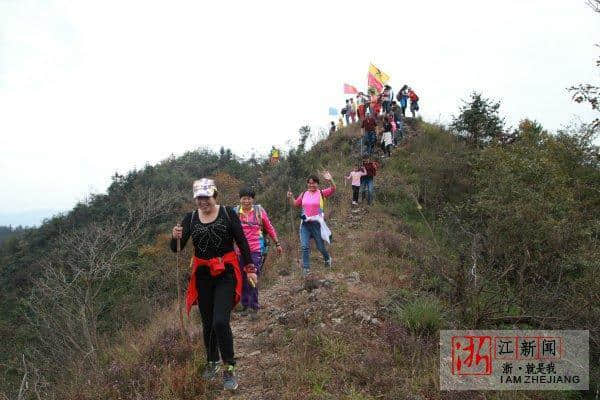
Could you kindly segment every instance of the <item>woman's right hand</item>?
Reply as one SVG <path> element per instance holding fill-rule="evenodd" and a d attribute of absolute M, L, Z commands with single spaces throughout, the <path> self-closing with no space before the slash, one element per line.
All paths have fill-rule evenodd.
<path fill-rule="evenodd" d="M 256 273 L 247 273 L 247 278 L 249 283 L 253 288 L 256 287 L 256 286 L 258 282 L 258 278 Z"/>
<path fill-rule="evenodd" d="M 178 225 L 174 227 L 172 231 L 172 237 L 175 239 L 181 239 L 182 237 L 183 227 L 182 227 L 179 225 Z"/>

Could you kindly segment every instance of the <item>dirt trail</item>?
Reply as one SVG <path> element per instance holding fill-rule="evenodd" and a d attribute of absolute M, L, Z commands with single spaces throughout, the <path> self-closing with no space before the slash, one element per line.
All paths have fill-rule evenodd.
<path fill-rule="evenodd" d="M 233 311 L 231 320 L 237 364 L 236 370 L 240 385 L 237 391 L 233 393 L 221 391 L 217 398 L 250 400 L 277 399 L 282 397 L 273 389 L 279 385 L 270 381 L 274 371 L 287 369 L 286 361 L 277 351 L 282 349 L 280 341 L 273 346 L 273 337 L 280 337 L 285 334 L 292 335 L 310 327 L 324 332 L 341 335 L 345 324 L 349 321 L 367 326 L 374 326 L 382 323 L 372 316 L 376 313 L 373 293 L 377 292 L 372 285 L 361 281 L 360 274 L 348 267 L 359 243 L 360 231 L 344 229 L 345 237 L 335 241 L 330 248 L 334 264 L 333 269 L 326 269 L 319 254 L 314 247 L 311 252 L 311 275 L 306 279 L 302 278 L 297 261 L 287 262 L 280 260 L 269 262 L 272 285 L 261 289 L 259 293 L 260 310 L 257 319 L 253 320 L 239 312 Z M 365 209 L 355 209 L 352 213 L 349 208 L 344 211 L 344 226 L 363 215 Z M 333 231 L 341 232 L 341 226 L 334 221 L 331 225 Z M 216 393 L 222 381 L 218 379 L 213 382 Z M 345 295 L 340 296 L 340 290 L 343 286 Z M 286 271 L 286 275 L 278 274 L 282 269 Z M 281 266 L 292 264 L 293 268 Z"/>
<path fill-rule="evenodd" d="M 277 337 L 300 334 L 306 330 L 332 336 L 351 335 L 348 325 L 357 333 L 367 336 L 375 335 L 374 340 L 382 341 L 375 333 L 384 323 L 377 318 L 381 288 L 378 284 L 355 270 L 366 231 L 375 231 L 381 227 L 383 218 L 389 218 L 366 206 L 350 207 L 350 187 L 339 186 L 337 195 L 342 198 L 342 204 L 336 207 L 328 223 L 336 238 L 329 248 L 333 261 L 333 269 L 326 269 L 318 252 L 313 246 L 311 252 L 312 276 L 307 280 L 302 278 L 297 260 L 291 260 L 295 255 L 286 259 L 271 259 L 268 263 L 270 284 L 262 287 L 259 293 L 260 310 L 256 321 L 234 310 L 231 321 L 237 364 L 236 370 L 240 384 L 238 390 L 232 393 L 221 390 L 221 378 L 211 383 L 212 393 L 219 399 L 269 400 L 281 399 L 284 395 L 276 389 L 285 385 L 273 381 L 273 376 L 281 376 L 282 372 L 298 366 L 288 366 L 285 354 L 281 354 L 292 346 L 292 340 L 283 344 Z M 406 118 L 405 123 L 405 137 L 409 139 L 416 135 L 418 121 Z M 290 245 L 295 253 L 298 246 L 297 238 L 293 238 Z M 377 179 L 386 179 L 387 171 L 381 171 Z M 278 274 L 282 270 L 288 271 L 285 275 Z M 356 129 L 355 135 L 361 136 Z"/>

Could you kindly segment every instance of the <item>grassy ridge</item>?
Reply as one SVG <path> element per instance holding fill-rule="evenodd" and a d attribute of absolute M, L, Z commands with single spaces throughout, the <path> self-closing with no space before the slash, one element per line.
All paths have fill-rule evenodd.
<path fill-rule="evenodd" d="M 357 126 L 348 127 L 317 143 L 309 152 L 298 146 L 273 168 L 257 162 L 239 162 L 224 153 L 193 152 L 123 177 L 116 176 L 109 192 L 75 208 L 69 215 L 50 221 L 18 242 L 9 242 L 2 252 L 2 335 L 7 338 L 20 320 L 22 330 L 4 346 L 8 357 L 2 363 L 11 365 L 3 391 L 14 394 L 21 376 L 17 355 L 28 350 L 25 339 L 36 332 L 21 315 L 29 309 L 20 306 L 30 291 L 35 262 L 52 247 L 62 231 L 110 216 L 136 188 L 157 187 L 174 194 L 172 207 L 146 227 L 143 236 L 121 260 L 122 268 L 105 282 L 100 319 L 101 346 L 96 367 L 81 374 L 84 364 L 75 361 L 59 375 L 46 372 L 46 382 L 63 382 L 44 389 L 62 398 L 157 398 L 166 399 L 215 398 L 219 392 L 198 380 L 203 354 L 186 346 L 173 328 L 173 256 L 167 249 L 168 231 L 186 208 L 190 182 L 196 177 L 215 174 L 224 203 L 233 204 L 239 185 L 250 183 L 257 187 L 258 200 L 267 210 L 284 239 L 287 255 L 264 278 L 275 294 L 283 291 L 276 270 L 295 264 L 297 219 L 284 202 L 288 186 L 297 194 L 304 186 L 305 176 L 327 167 L 338 180 L 339 193 L 326 204 L 336 240 L 332 248 L 338 273 L 333 290 L 318 292 L 320 308 L 313 304 L 311 318 L 291 313 L 291 323 L 255 328 L 260 348 L 273 348 L 281 364 L 264 361 L 263 392 L 290 398 L 455 398 L 437 391 L 436 331 L 441 328 L 578 328 L 591 330 L 592 383 L 598 385 L 600 300 L 598 239 L 600 207 L 598 158 L 592 145 L 581 135 L 549 135 L 537 124 L 526 122 L 520 126 L 516 141 L 509 144 L 492 143 L 476 148 L 438 126 L 415 121 L 410 130 L 417 134 L 386 160 L 376 182 L 376 203 L 367 214 L 353 215 L 349 205 L 349 189 L 339 182 L 357 160 Z M 490 393 L 487 398 L 582 398 L 582 393 Z M 352 322 L 352 309 L 363 308 L 383 322 L 379 327 Z M 283 305 L 298 313 L 310 300 L 290 294 Z M 346 328 L 322 329 L 331 325 L 328 314 L 339 307 Z M 346 276 L 358 271 L 361 284 L 346 282 Z M 475 261 L 475 281 L 469 275 Z"/>

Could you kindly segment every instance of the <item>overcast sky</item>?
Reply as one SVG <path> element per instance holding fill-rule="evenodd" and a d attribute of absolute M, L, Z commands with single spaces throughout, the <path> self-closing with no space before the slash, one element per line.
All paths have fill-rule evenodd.
<path fill-rule="evenodd" d="M 592 120 L 592 114 L 585 106 L 572 103 L 565 88 L 578 82 L 599 82 L 594 63 L 599 51 L 593 44 L 600 41 L 600 18 L 580 0 L 469 0 L 413 2 L 401 1 L 308 1 L 286 2 L 237 1 L 221 2 L 176 1 L 0 0 L 0 224 L 20 224 L 28 213 L 37 213 L 37 219 L 71 208 L 90 193 L 104 192 L 116 170 L 121 173 L 200 147 L 228 147 L 241 156 L 254 150 L 266 153 L 272 143 L 281 146 L 296 138 L 300 125 L 327 126 L 329 106 L 342 106 L 344 81 L 364 89 L 369 61 L 389 75 L 394 90 L 408 82 L 420 96 L 422 115 L 426 120 L 447 122 L 473 89 L 504 102 L 501 111 L 512 126 L 525 116 L 537 120 L 553 131 L 577 118 Z"/>

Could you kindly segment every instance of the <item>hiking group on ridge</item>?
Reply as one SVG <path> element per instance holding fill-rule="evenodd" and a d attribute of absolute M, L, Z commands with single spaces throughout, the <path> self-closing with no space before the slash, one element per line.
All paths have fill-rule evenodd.
<path fill-rule="evenodd" d="M 196 208 L 185 215 L 181 222 L 172 229 L 170 247 L 173 252 L 178 252 L 192 239 L 193 253 L 191 264 L 191 271 L 186 294 L 186 308 L 188 315 L 193 305 L 197 305 L 201 316 L 206 361 L 203 378 L 209 380 L 214 379 L 223 365 L 223 388 L 229 390 L 237 390 L 238 379 L 235 373 L 234 340 L 230 323 L 232 310 L 241 302 L 242 314 L 254 321 L 260 308 L 258 281 L 263 272 L 264 262 L 268 253 L 267 235 L 273 241 L 278 255 L 283 253 L 276 230 L 263 207 L 255 203 L 256 192 L 251 187 L 242 187 L 239 192 L 239 205 L 232 207 L 217 204 L 218 192 L 214 179 L 204 178 L 193 182 L 192 192 Z M 351 98 L 347 102 L 346 122 L 355 122 L 357 115 L 363 131 L 363 142 L 362 161 L 344 178 L 352 182 L 352 205 L 357 205 L 362 192 L 362 200 L 372 205 L 374 188 L 374 179 L 380 164 L 370 158 L 379 132 L 384 153 L 390 157 L 390 150 L 402 137 L 402 129 L 407 100 L 411 99 L 411 113 L 418 111 L 418 97 L 405 85 L 398 94 L 399 105 L 394 101 L 391 87 L 386 86 L 380 95 L 369 98 L 359 92 L 356 103 Z M 324 268 L 332 269 L 332 258 L 327 248 L 333 236 L 325 220 L 325 199 L 334 195 L 337 188 L 330 171 L 323 171 L 321 175 L 329 186 L 321 189 L 319 175 L 310 175 L 306 181 L 306 190 L 295 197 L 289 189 L 286 196 L 290 206 L 301 210 L 299 232 L 302 274 L 306 278 L 310 273 L 310 242 L 312 238 L 323 258 Z M 272 146 L 268 163 L 273 166 L 279 162 L 279 150 Z M 331 121 L 331 132 L 336 129 L 335 123 Z M 337 129 L 343 127 L 343 121 L 341 117 Z"/>
<path fill-rule="evenodd" d="M 406 115 L 406 110 L 410 102 L 410 111 L 414 119 L 419 108 L 419 98 L 413 89 L 404 84 L 395 97 L 391 86 L 385 85 L 383 90 L 379 95 L 375 89 L 370 87 L 370 94 L 366 95 L 362 92 L 356 93 L 356 101 L 352 98 L 346 100 L 346 104 L 340 113 L 345 116 L 346 126 L 359 121 L 362 132 L 361 155 L 372 155 L 377 142 L 380 142 L 384 157 L 391 155 L 391 149 L 399 144 L 404 134 L 404 119 Z M 338 126 L 331 120 L 330 134 L 343 127 L 343 120 L 340 116 Z"/>

